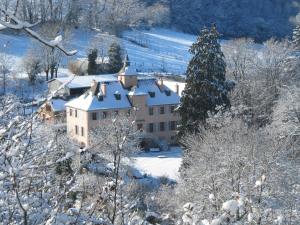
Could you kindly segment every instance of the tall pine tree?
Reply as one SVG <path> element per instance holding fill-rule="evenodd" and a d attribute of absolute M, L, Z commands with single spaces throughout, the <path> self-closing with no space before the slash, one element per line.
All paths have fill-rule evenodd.
<path fill-rule="evenodd" d="M 296 26 L 293 31 L 293 38 L 292 36 L 294 48 L 297 50 L 300 50 L 300 21 L 298 21 Z"/>
<path fill-rule="evenodd" d="M 210 30 L 205 28 L 201 32 L 195 43 L 191 47 L 190 52 L 193 56 L 188 65 L 186 79 L 186 86 L 181 99 L 181 104 L 179 108 L 179 112 L 181 116 L 181 123 L 179 135 L 183 135 L 187 132 L 199 132 L 199 125 L 205 122 L 208 117 L 208 112 L 216 112 L 216 106 L 222 105 L 229 106 L 230 102 L 227 96 L 229 88 L 228 81 L 227 83 L 225 78 L 226 68 L 226 64 L 224 60 L 224 55 L 221 50 L 221 47 L 218 41 L 219 37 L 219 33 L 217 31 L 214 25 Z"/>
<path fill-rule="evenodd" d="M 87 73 L 88 71 L 88 75 L 93 75 L 97 74 L 97 65 L 96 60 L 98 56 L 98 54 L 97 49 L 91 49 L 88 55 L 88 68 Z"/>
<path fill-rule="evenodd" d="M 112 73 L 116 73 L 120 71 L 123 65 L 122 56 L 122 51 L 121 47 L 118 43 L 114 42 L 115 43 L 112 43 L 108 51 L 109 61 L 109 65 L 110 71 L 108 72 Z"/>

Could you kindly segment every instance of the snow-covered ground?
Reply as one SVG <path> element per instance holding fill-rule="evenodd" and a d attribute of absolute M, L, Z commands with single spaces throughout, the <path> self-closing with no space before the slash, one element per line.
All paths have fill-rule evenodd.
<path fill-rule="evenodd" d="M 191 56 L 188 51 L 189 48 L 196 38 L 196 36 L 173 31 L 168 29 L 155 28 L 147 31 L 130 31 L 124 32 L 123 37 L 120 41 L 124 47 L 126 52 L 129 56 L 131 61 L 135 64 L 137 68 L 143 72 L 156 72 L 163 71 L 178 74 L 182 74 L 185 72 L 187 64 Z M 10 35 L 0 32 L 0 46 L 2 50 L 5 45 L 5 52 L 10 55 L 15 62 L 15 66 L 20 63 L 20 59 L 24 56 L 31 46 L 33 40 L 29 37 L 25 35 Z M 78 50 L 77 56 L 66 58 L 64 60 L 63 65 L 66 66 L 68 61 L 75 58 L 85 58 L 92 41 L 99 33 L 96 31 L 84 30 L 74 30 L 66 47 L 69 50 L 74 49 Z"/>
<path fill-rule="evenodd" d="M 196 40 L 196 36 L 191 35 L 173 31 L 166 29 L 160 29 L 156 28 L 148 31 L 132 31 L 124 32 L 123 37 L 123 42 L 127 52 L 130 58 L 135 64 L 138 69 L 144 72 L 153 72 L 160 71 L 172 73 L 177 74 L 181 74 L 185 73 L 187 65 L 191 57 L 191 56 L 188 50 L 194 41 Z"/>
<path fill-rule="evenodd" d="M 196 39 L 197 36 L 174 31 L 169 29 L 155 28 L 148 30 L 141 30 L 127 31 L 123 33 L 123 36 L 120 40 L 132 63 L 142 72 L 166 72 L 178 75 L 184 74 L 191 56 L 189 49 L 192 44 Z M 107 34 L 102 34 L 97 31 L 77 29 L 73 31 L 67 42 L 66 49 L 71 50 L 75 49 L 78 51 L 76 55 L 72 57 L 65 57 L 61 65 L 66 68 L 69 60 L 73 60 L 75 58 L 86 58 L 87 52 L 96 36 L 102 35 L 107 36 Z M 20 61 L 21 57 L 25 55 L 34 40 L 26 35 L 10 35 L 0 32 L 0 50 L 5 49 L 5 53 L 10 55 L 17 63 L 13 64 L 17 66 Z M 259 49 L 263 45 L 254 44 L 254 49 Z M 229 41 L 222 40 L 220 45 L 225 45 Z"/>
<path fill-rule="evenodd" d="M 169 151 L 155 152 L 146 152 L 140 153 L 133 157 L 133 166 L 143 174 L 149 175 L 155 178 L 166 177 L 172 180 L 177 181 L 179 180 L 179 169 L 181 164 L 182 158 L 182 151 L 180 147 L 172 147 Z"/>

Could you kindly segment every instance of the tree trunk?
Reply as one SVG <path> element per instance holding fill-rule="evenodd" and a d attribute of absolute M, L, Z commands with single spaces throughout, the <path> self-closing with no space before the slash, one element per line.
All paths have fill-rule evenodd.
<path fill-rule="evenodd" d="M 55 68 L 56 67 L 51 66 L 50 71 L 51 79 L 53 79 L 54 78 Z"/>
<path fill-rule="evenodd" d="M 46 81 L 50 80 L 49 79 L 49 69 L 48 69 L 46 70 L 45 71 L 46 77 Z"/>
<path fill-rule="evenodd" d="M 58 64 L 55 69 L 55 78 L 57 78 L 58 72 L 59 64 Z"/>

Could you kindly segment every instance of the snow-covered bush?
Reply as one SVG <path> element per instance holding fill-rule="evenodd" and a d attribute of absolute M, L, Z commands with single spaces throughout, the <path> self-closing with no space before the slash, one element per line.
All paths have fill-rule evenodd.
<path fill-rule="evenodd" d="M 269 128 L 261 128 L 258 130 L 252 127 L 248 127 L 247 123 L 238 118 L 239 112 L 233 113 L 234 111 L 223 114 L 215 115 L 208 120 L 208 125 L 201 135 L 189 135 L 183 139 L 187 149 L 185 153 L 184 161 L 187 166 L 182 168 L 182 181 L 177 189 L 178 195 L 183 205 L 188 201 L 194 203 L 193 216 L 197 215 L 200 220 L 206 219 L 210 222 L 206 224 L 234 224 L 234 221 L 242 221 L 241 224 L 246 224 L 248 214 L 251 213 L 248 217 L 255 217 L 258 224 L 268 224 L 273 223 L 277 216 L 289 217 L 292 225 L 299 221 L 299 208 L 296 202 L 299 197 L 299 189 L 297 189 L 295 184 L 299 183 L 299 178 L 296 171 L 300 169 L 298 162 L 299 158 L 289 158 L 285 153 L 288 149 L 283 146 L 276 135 L 270 135 Z M 211 222 L 217 218 L 218 221 Z"/>
<path fill-rule="evenodd" d="M 280 87 L 295 82 L 299 76 L 295 74 L 300 69 L 297 69 L 298 62 L 295 58 L 291 57 L 293 53 L 293 49 L 288 40 L 276 41 L 272 39 L 264 43 L 264 45 L 259 47 L 250 39 L 238 39 L 236 40 L 230 41 L 223 46 L 223 50 L 226 58 L 227 68 L 227 76 L 236 81 L 236 85 L 231 95 L 231 103 L 236 107 L 243 107 L 242 116 L 246 118 L 251 125 L 258 126 L 263 126 L 270 123 L 275 104 L 278 99 Z"/>
<path fill-rule="evenodd" d="M 23 61 L 23 65 L 24 69 L 26 72 L 28 76 L 30 83 L 32 83 L 32 84 L 36 81 L 37 77 L 37 76 L 42 70 L 41 60 L 35 55 L 34 55 L 32 51 L 29 51 L 24 57 Z"/>

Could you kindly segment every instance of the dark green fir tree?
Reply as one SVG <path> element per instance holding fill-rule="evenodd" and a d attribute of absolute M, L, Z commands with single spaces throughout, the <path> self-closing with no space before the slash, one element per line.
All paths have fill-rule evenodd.
<path fill-rule="evenodd" d="M 110 71 L 108 72 L 112 73 L 116 73 L 120 71 L 123 65 L 122 56 L 122 51 L 121 47 L 118 43 L 114 42 L 115 43 L 112 43 L 108 51 L 109 61 L 109 65 Z"/>
<path fill-rule="evenodd" d="M 97 65 L 96 60 L 98 56 L 98 54 L 97 49 L 91 49 L 88 55 L 88 75 L 93 75 L 97 74 Z"/>
<path fill-rule="evenodd" d="M 210 112 L 215 113 L 217 110 L 217 106 L 230 106 L 230 102 L 227 94 L 232 85 L 231 82 L 227 82 L 225 77 L 226 69 L 226 65 L 219 41 L 219 34 L 215 26 L 210 29 L 203 29 L 195 42 L 191 47 L 190 52 L 193 56 L 188 65 L 186 76 L 186 86 L 181 99 L 181 103 L 178 110 L 181 116 L 181 124 L 179 130 L 179 136 L 183 135 L 187 132 L 199 132 L 199 125 L 204 124 Z"/>

